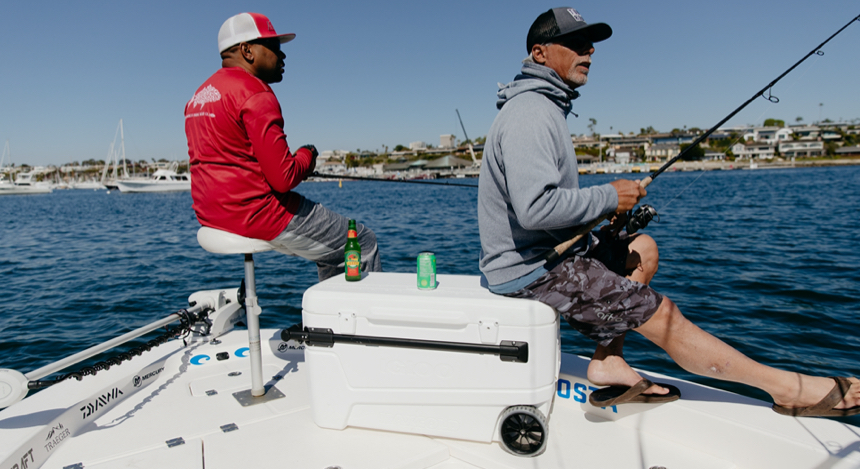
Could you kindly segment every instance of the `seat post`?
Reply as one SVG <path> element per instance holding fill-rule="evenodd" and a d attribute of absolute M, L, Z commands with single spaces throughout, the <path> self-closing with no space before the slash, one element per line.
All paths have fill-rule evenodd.
<path fill-rule="evenodd" d="M 244 301 L 245 317 L 245 322 L 247 326 L 249 343 L 247 356 L 250 360 L 251 388 L 233 393 L 233 397 L 243 406 L 254 405 L 285 397 L 273 384 L 267 390 L 264 384 L 262 365 L 262 356 L 259 318 L 262 312 L 256 293 L 255 272 L 253 253 L 272 251 L 275 247 L 266 240 L 245 237 L 229 232 L 204 226 L 198 230 L 197 237 L 199 244 L 208 252 L 233 255 L 244 254 L 244 273 L 245 297 Z"/>
<path fill-rule="evenodd" d="M 251 393 L 252 397 L 259 397 L 264 395 L 265 391 L 262 376 L 262 364 L 259 316 L 262 311 L 259 306 L 256 294 L 253 253 L 245 253 L 245 299 L 246 319 L 249 338 L 249 351 L 251 370 L 251 378 L 252 382 Z"/>

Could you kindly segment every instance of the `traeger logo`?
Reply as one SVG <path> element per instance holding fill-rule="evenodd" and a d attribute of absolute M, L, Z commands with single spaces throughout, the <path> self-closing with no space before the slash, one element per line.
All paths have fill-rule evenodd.
<path fill-rule="evenodd" d="M 115 400 L 124 393 L 118 388 L 114 388 L 114 389 L 102 395 L 92 402 L 88 403 L 83 407 L 79 408 L 82 413 L 82 418 L 86 419 L 99 409 L 107 405 L 111 400 Z"/>
<path fill-rule="evenodd" d="M 136 387 L 140 387 L 143 382 L 159 374 L 164 370 L 164 366 L 158 369 L 143 376 L 136 375 L 133 379 L 133 385 Z"/>
<path fill-rule="evenodd" d="M 46 451 L 50 452 L 54 449 L 66 438 L 70 436 L 70 429 L 64 427 L 62 423 L 60 423 L 56 426 L 52 427 L 46 438 L 46 442 L 44 446 Z"/>

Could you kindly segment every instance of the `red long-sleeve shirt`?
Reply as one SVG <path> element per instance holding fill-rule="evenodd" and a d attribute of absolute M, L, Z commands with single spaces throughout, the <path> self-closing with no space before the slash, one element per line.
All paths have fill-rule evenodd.
<path fill-rule="evenodd" d="M 237 67 L 220 69 L 203 83 L 185 107 L 185 125 L 191 169 L 193 207 L 199 221 L 202 225 L 257 239 L 272 240 L 284 230 L 298 209 L 299 196 L 291 191 L 301 182 L 311 165 L 312 153 L 305 148 L 291 154 L 283 129 L 283 119 L 279 102 L 269 86 L 243 69 Z"/>

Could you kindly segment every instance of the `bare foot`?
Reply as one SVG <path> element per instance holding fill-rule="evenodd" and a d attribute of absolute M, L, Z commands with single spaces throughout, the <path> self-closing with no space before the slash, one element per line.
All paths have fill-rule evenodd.
<path fill-rule="evenodd" d="M 620 385 L 631 387 L 642 380 L 642 376 L 632 369 L 622 357 L 617 355 L 611 355 L 601 359 L 592 359 L 588 366 L 587 375 L 588 380 L 597 385 L 602 386 Z M 653 385 L 642 394 L 667 394 L 670 390 L 657 385 Z"/>
<path fill-rule="evenodd" d="M 816 404 L 829 394 L 836 384 L 833 379 L 824 377 L 816 377 L 800 374 L 796 374 L 797 381 L 790 391 L 784 393 L 772 395 L 774 402 L 778 405 L 788 408 L 795 408 L 808 407 Z M 840 403 L 833 408 L 837 409 L 845 409 L 860 406 L 860 381 L 856 378 L 848 378 L 852 384 L 848 392 Z"/>

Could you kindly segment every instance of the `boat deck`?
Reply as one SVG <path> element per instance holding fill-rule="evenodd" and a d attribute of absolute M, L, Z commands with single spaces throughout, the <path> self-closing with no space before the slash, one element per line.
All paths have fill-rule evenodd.
<path fill-rule="evenodd" d="M 777 415 L 763 402 L 661 375 L 645 374 L 651 378 L 679 386 L 683 400 L 663 405 L 630 404 L 601 410 L 586 403 L 590 384 L 584 378 L 588 359 L 565 354 L 551 418 L 547 452 L 535 458 L 516 457 L 491 444 L 354 428 L 339 431 L 318 428 L 312 420 L 303 350 L 281 341 L 277 330 L 263 330 L 263 374 L 270 396 L 279 392 L 285 396 L 245 407 L 232 394 L 250 388 L 249 358 L 245 357 L 247 332 L 238 329 L 219 338 L 221 343 L 172 341 L 123 364 L 80 381 L 66 381 L 33 395 L 0 412 L 0 461 L 7 462 L 0 469 L 38 467 L 27 458 L 38 445 L 51 449 L 43 467 L 96 469 L 148 467 L 205 469 L 265 467 L 368 469 L 392 468 L 413 469 L 536 468 L 604 467 L 609 468 L 799 468 L 803 467 L 860 468 L 860 428 L 825 419 L 791 418 Z M 142 385 L 120 397 L 116 406 L 87 424 L 87 414 L 105 393 L 140 374 L 141 370 L 166 358 L 162 371 L 143 377 Z M 216 360 L 217 353 L 227 353 L 228 359 Z"/>

